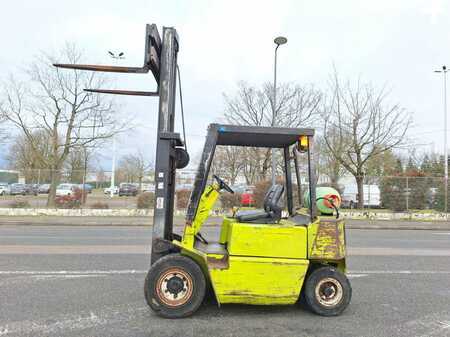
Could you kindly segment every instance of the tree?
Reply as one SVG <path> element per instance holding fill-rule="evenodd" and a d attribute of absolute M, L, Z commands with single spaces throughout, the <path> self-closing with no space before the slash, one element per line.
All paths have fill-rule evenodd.
<path fill-rule="evenodd" d="M 111 137 L 116 133 L 126 128 L 126 121 L 121 123 L 115 118 L 112 101 L 106 97 L 83 91 L 84 88 L 94 88 L 104 87 L 106 80 L 94 72 L 90 72 L 74 70 L 61 70 L 51 65 L 59 61 L 66 63 L 82 63 L 82 53 L 73 46 L 67 44 L 58 57 L 43 54 L 35 58 L 34 62 L 29 66 L 25 74 L 27 80 L 23 82 L 16 81 L 13 77 L 4 85 L 2 95 L 4 103 L 0 108 L 0 115 L 20 130 L 29 143 L 36 158 L 50 168 L 51 180 L 51 187 L 47 202 L 48 206 L 54 206 L 55 191 L 60 179 L 62 167 L 70 153 L 76 148 L 96 146 L 100 142 Z M 48 157 L 44 155 L 38 146 L 39 142 L 34 131 L 47 134 L 50 150 Z"/>
<path fill-rule="evenodd" d="M 346 172 L 344 167 L 339 160 L 336 159 L 336 158 L 326 145 L 324 138 L 319 136 L 316 142 L 316 167 L 317 171 L 316 178 L 319 178 L 322 173 L 327 176 L 329 180 L 329 185 L 337 190 L 340 190 L 338 182 L 339 180 Z M 337 135 L 337 131 L 335 132 L 330 132 L 328 136 L 333 137 Z"/>
<path fill-rule="evenodd" d="M 325 102 L 323 114 L 324 120 L 324 139 L 329 150 L 333 155 L 355 179 L 358 187 L 358 207 L 363 208 L 364 194 L 363 187 L 366 165 L 370 159 L 401 144 L 410 124 L 410 119 L 404 109 L 397 104 L 391 104 L 387 102 L 388 94 L 385 89 L 377 90 L 370 84 L 363 84 L 359 81 L 354 89 L 349 82 L 342 84 L 336 72 L 330 82 L 330 94 Z"/>
<path fill-rule="evenodd" d="M 273 85 L 268 83 L 264 84 L 261 88 L 254 87 L 240 81 L 236 94 L 233 96 L 224 95 L 225 103 L 225 118 L 230 124 L 239 125 L 264 126 L 297 127 L 306 127 L 312 125 L 318 116 L 318 107 L 321 100 L 321 93 L 312 86 L 301 86 L 288 83 L 277 86 L 277 103 L 275 109 L 273 105 Z M 269 171 L 271 159 L 271 151 L 267 149 L 257 148 L 244 148 L 241 155 L 231 159 L 238 162 L 232 165 L 235 167 L 240 167 L 242 173 L 245 177 L 248 184 L 253 184 L 258 181 L 266 180 Z"/>
<path fill-rule="evenodd" d="M 419 161 L 416 159 L 414 154 L 409 156 L 408 161 L 405 172 L 405 178 L 407 186 L 405 193 L 406 197 L 408 201 L 408 209 L 425 209 L 427 205 L 427 196 L 429 188 L 427 178 L 426 180 L 425 174 L 420 168 Z"/>
<path fill-rule="evenodd" d="M 395 174 L 397 171 L 398 165 L 397 161 L 398 159 L 391 149 L 390 149 L 380 153 L 374 155 L 369 159 L 367 161 L 365 169 L 365 179 L 368 184 L 375 182 L 379 178 L 383 176 L 389 176 Z"/>
<path fill-rule="evenodd" d="M 153 166 L 151 162 L 147 162 L 144 158 L 142 152 L 138 152 L 134 154 L 129 154 L 122 157 L 119 162 L 119 166 L 118 171 L 122 174 L 124 179 L 128 182 L 138 182 L 140 191 L 142 188 L 142 182 L 146 172 L 148 170 Z"/>
<path fill-rule="evenodd" d="M 6 158 L 11 168 L 21 171 L 25 177 L 25 182 L 33 182 L 37 183 L 49 181 L 50 177 L 49 173 L 50 171 L 47 165 L 47 161 L 50 154 L 50 147 L 48 135 L 40 130 L 33 131 L 33 137 L 35 140 L 35 145 L 41 154 L 41 156 L 37 156 L 26 136 L 22 134 L 17 135 L 14 142 L 9 149 L 8 154 Z M 40 157 L 44 157 L 46 160 L 42 161 Z"/>
<path fill-rule="evenodd" d="M 92 153 L 92 149 L 81 146 L 73 149 L 69 154 L 66 161 L 66 165 L 70 182 L 82 184 L 80 183 L 86 182 L 86 177 L 90 159 Z"/>
<path fill-rule="evenodd" d="M 243 168 L 244 162 L 242 158 L 244 154 L 243 148 L 228 146 L 224 147 L 217 147 L 211 169 L 213 173 L 220 176 L 230 183 L 230 185 L 234 185 L 238 176 L 241 172 Z"/>
<path fill-rule="evenodd" d="M 390 176 L 385 176 L 381 179 L 380 190 L 382 206 L 389 209 L 396 211 L 401 211 L 405 210 L 406 206 L 406 201 L 404 192 L 406 187 L 405 184 L 406 180 L 403 176 L 404 172 L 403 167 L 401 160 L 397 157 L 395 166 L 390 172 Z"/>
<path fill-rule="evenodd" d="M 104 170 L 102 167 L 100 167 L 97 169 L 96 176 L 96 188 L 103 187 L 105 186 L 105 184 L 108 180 Z"/>

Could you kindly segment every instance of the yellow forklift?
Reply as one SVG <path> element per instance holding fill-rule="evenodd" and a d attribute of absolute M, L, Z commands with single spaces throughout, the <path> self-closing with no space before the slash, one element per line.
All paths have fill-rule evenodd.
<path fill-rule="evenodd" d="M 325 316 L 339 315 L 350 304 L 352 289 L 346 276 L 345 227 L 332 200 L 327 200 L 329 206 L 335 209 L 336 217 L 318 217 L 314 170 L 312 158 L 314 130 L 305 128 L 288 128 L 210 124 L 189 202 L 183 234 L 178 236 L 173 230 L 173 213 L 176 169 L 185 167 L 189 161 L 186 145 L 178 133 L 174 133 L 176 84 L 179 73 L 177 62 L 179 39 L 174 28 L 164 27 L 161 39 L 155 24 L 146 26 L 144 67 L 120 67 L 88 65 L 54 64 L 58 67 L 85 70 L 131 73 L 146 73 L 151 70 L 159 87 L 156 92 L 120 90 L 86 89 L 91 92 L 127 95 L 159 97 L 159 109 L 155 175 L 155 198 L 151 260 L 151 267 L 145 280 L 144 291 L 147 303 L 157 314 L 169 318 L 185 317 L 194 313 L 202 303 L 208 286 L 212 289 L 218 304 L 235 303 L 262 305 L 285 305 L 303 302 L 315 313 Z M 258 147 L 280 149 L 284 157 L 284 183 L 272 185 L 265 195 L 263 209 L 237 211 L 223 218 L 218 239 L 210 243 L 201 234 L 202 226 L 208 218 L 220 193 L 233 193 L 231 187 L 218 176 L 209 177 L 216 146 Z M 299 156 L 301 152 L 306 153 L 308 172 L 307 208 L 294 208 L 292 166 L 295 170 L 296 181 L 300 183 Z M 283 215 L 285 199 L 287 212 Z M 301 201 L 300 188 L 297 195 Z"/>

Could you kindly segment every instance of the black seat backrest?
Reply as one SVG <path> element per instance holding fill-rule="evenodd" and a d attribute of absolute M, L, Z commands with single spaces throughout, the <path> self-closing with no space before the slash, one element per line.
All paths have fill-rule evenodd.
<path fill-rule="evenodd" d="M 275 218 L 276 219 L 280 219 L 281 217 L 282 206 L 280 201 L 284 191 L 284 186 L 279 184 L 275 184 L 270 187 L 265 196 L 264 201 L 264 210 L 271 215 L 271 217 Z"/>

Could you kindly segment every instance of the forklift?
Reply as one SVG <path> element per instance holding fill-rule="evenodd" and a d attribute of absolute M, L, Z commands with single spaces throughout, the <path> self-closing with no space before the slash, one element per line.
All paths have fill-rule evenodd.
<path fill-rule="evenodd" d="M 209 288 L 219 305 L 233 303 L 260 305 L 274 305 L 305 304 L 312 312 L 324 316 L 335 316 L 341 314 L 350 303 L 352 292 L 351 286 L 346 276 L 346 249 L 345 226 L 332 199 L 326 200 L 329 207 L 334 209 L 336 216 L 318 216 L 317 201 L 322 198 L 316 198 L 315 173 L 312 160 L 314 129 L 210 124 L 195 179 L 187 210 L 183 235 L 174 234 L 173 224 L 176 170 L 186 167 L 189 162 L 185 135 L 174 132 L 177 75 L 180 83 L 180 73 L 177 63 L 179 40 L 176 29 L 164 26 L 161 39 L 156 24 L 146 25 L 144 66 L 140 67 L 128 67 L 89 65 L 55 64 L 56 67 L 83 70 L 128 73 L 147 73 L 151 71 L 157 83 L 157 92 L 142 91 L 95 89 L 84 89 L 90 92 L 111 94 L 159 97 L 159 108 L 155 172 L 155 198 L 150 269 L 145 279 L 144 292 L 147 303 L 158 315 L 168 318 L 179 318 L 192 315 L 201 305 Z M 263 210 L 238 210 L 223 218 L 219 237 L 214 242 L 206 240 L 201 233 L 202 227 L 210 215 L 216 201 L 221 193 L 234 193 L 231 187 L 221 178 L 210 173 L 215 151 L 218 146 L 233 146 L 278 149 L 283 152 L 284 164 L 284 183 L 272 185 L 265 194 Z M 306 208 L 301 206 L 299 161 L 301 153 L 305 153 L 308 172 L 308 186 Z M 299 205 L 294 208 L 292 165 L 296 175 Z M 184 116 L 181 91 L 180 98 L 184 134 Z"/>

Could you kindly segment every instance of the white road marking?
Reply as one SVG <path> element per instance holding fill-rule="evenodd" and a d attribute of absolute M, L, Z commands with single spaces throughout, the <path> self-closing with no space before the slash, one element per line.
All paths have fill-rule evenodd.
<path fill-rule="evenodd" d="M 350 273 L 346 275 L 349 276 L 347 277 L 351 279 L 354 278 L 359 278 L 369 276 L 366 274 L 356 274 Z"/>
<path fill-rule="evenodd" d="M 450 236 L 450 232 L 434 232 L 431 234 L 436 235 L 446 235 Z"/>
<path fill-rule="evenodd" d="M 70 277 L 74 278 L 79 277 L 83 277 L 109 275 L 123 275 L 142 274 L 146 274 L 149 270 L 136 270 L 133 269 L 129 270 L 0 270 L 0 275 L 17 275 L 34 276 L 38 275 L 47 276 L 53 276 Z M 351 270 L 346 274 L 350 277 L 355 278 L 368 276 L 370 274 L 402 274 L 406 275 L 429 274 L 439 274 L 446 275 L 450 274 L 450 270 Z"/>
<path fill-rule="evenodd" d="M 363 271 L 351 271 L 348 273 L 353 274 L 351 273 L 363 274 L 410 274 L 414 275 L 421 274 L 441 274 L 445 275 L 450 274 L 450 270 L 445 271 L 433 270 L 365 270 Z"/>
<path fill-rule="evenodd" d="M 41 271 L 19 270 L 0 270 L 0 275 L 104 275 L 127 274 L 143 274 L 149 272 L 144 270 L 71 270 L 63 271 L 65 270 L 55 271 Z"/>
<path fill-rule="evenodd" d="M 34 275 L 30 276 L 32 279 L 37 280 L 51 280 L 70 279 L 86 278 L 99 277 L 105 277 L 108 275 L 100 274 L 81 274 L 77 275 Z"/>

